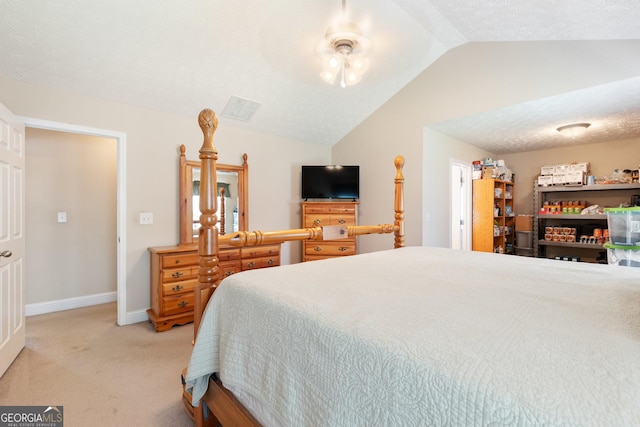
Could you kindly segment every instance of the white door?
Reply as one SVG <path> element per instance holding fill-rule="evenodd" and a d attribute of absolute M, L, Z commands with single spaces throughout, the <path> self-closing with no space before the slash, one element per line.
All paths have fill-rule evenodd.
<path fill-rule="evenodd" d="M 24 290 L 25 250 L 24 228 L 25 214 L 24 210 L 25 202 L 24 170 L 25 164 L 25 147 L 24 126 L 4 105 L 0 104 L 0 376 L 4 373 L 25 345 L 25 311 Z"/>
<path fill-rule="evenodd" d="M 471 210 L 471 193 L 470 189 L 471 177 L 471 166 L 461 162 L 451 161 L 450 166 L 450 187 L 451 191 L 450 196 L 451 203 L 450 210 L 451 223 L 450 226 L 451 234 L 450 247 L 454 249 L 470 250 Z"/>

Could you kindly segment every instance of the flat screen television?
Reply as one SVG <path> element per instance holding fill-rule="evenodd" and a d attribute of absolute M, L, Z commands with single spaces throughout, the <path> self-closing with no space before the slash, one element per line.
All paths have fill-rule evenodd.
<path fill-rule="evenodd" d="M 301 195 L 302 199 L 359 199 L 359 166 L 325 165 L 302 165 L 302 176 Z"/>

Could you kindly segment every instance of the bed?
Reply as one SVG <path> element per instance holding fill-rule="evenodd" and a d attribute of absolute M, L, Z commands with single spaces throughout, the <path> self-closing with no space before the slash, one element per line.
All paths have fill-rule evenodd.
<path fill-rule="evenodd" d="M 346 257 L 241 273 L 218 282 L 209 252 L 215 253 L 217 235 L 200 230 L 201 281 L 204 306 L 212 289 L 216 289 L 197 323 L 198 333 L 185 378 L 197 424 L 300 426 L 431 425 L 435 426 L 588 425 L 617 426 L 640 425 L 640 271 L 636 268 L 577 263 L 438 248 L 403 247 L 402 174 L 399 167 L 396 174 L 395 222 L 375 231 L 395 233 L 394 249 Z M 322 231 L 313 229 L 223 237 L 245 244 L 265 238 L 320 238 Z M 207 128 L 204 124 L 205 140 L 201 154 L 205 171 Z"/>

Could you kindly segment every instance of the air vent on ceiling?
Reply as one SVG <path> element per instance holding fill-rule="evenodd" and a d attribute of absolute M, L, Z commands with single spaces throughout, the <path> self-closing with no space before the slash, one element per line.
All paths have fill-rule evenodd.
<path fill-rule="evenodd" d="M 223 110 L 221 115 L 225 117 L 248 122 L 257 109 L 261 104 L 257 102 L 235 96 L 231 96 Z"/>

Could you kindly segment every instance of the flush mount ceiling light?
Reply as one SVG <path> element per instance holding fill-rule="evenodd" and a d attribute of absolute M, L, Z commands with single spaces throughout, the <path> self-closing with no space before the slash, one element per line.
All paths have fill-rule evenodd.
<path fill-rule="evenodd" d="M 557 127 L 557 131 L 561 133 L 564 136 L 571 138 L 575 138 L 585 133 L 587 129 L 590 125 L 590 123 L 577 123 L 573 124 Z"/>
<path fill-rule="evenodd" d="M 321 58 L 323 66 L 321 77 L 330 84 L 334 84 L 338 77 L 343 88 L 358 83 L 370 65 L 367 57 L 373 49 L 373 42 L 364 35 L 360 27 L 355 23 L 348 21 L 346 11 L 346 0 L 342 0 L 342 14 L 340 22 L 328 28 L 323 39 L 321 39 L 316 48 L 316 54 Z"/>

